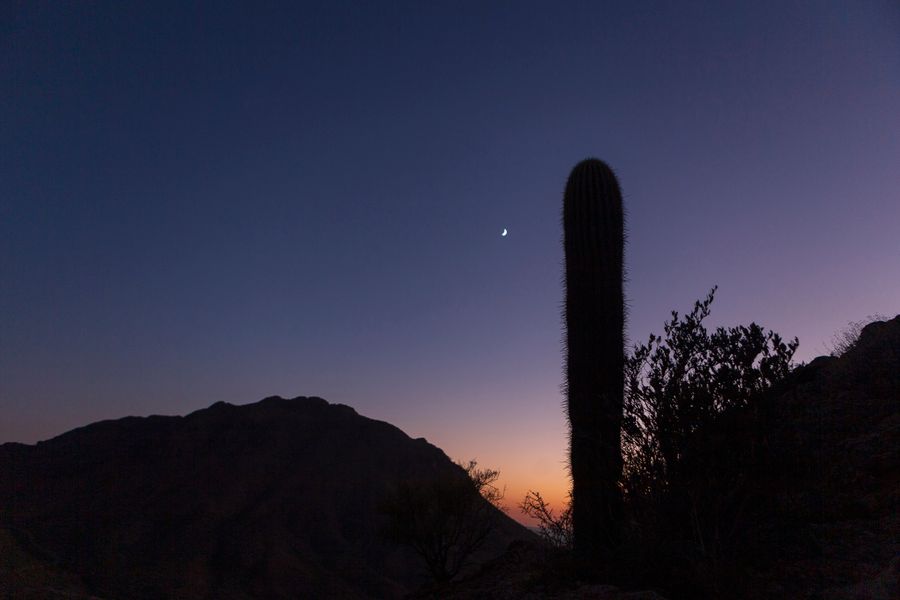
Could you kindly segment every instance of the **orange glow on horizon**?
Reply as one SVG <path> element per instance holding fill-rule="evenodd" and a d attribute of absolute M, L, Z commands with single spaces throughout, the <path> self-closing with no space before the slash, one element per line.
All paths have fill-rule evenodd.
<path fill-rule="evenodd" d="M 535 526 L 535 521 L 521 512 L 519 506 L 529 491 L 539 492 L 557 516 L 565 506 L 571 485 L 567 465 L 568 443 L 561 416 L 556 435 L 546 435 L 546 424 L 540 437 L 528 435 L 516 430 L 539 431 L 532 424 L 514 423 L 508 425 L 502 436 L 496 432 L 492 435 L 475 425 L 465 430 L 454 430 L 433 439 L 427 436 L 428 441 L 441 448 L 454 461 L 464 463 L 474 458 L 480 468 L 497 469 L 500 473 L 498 487 L 506 492 L 502 503 L 511 518 L 527 526 Z"/>

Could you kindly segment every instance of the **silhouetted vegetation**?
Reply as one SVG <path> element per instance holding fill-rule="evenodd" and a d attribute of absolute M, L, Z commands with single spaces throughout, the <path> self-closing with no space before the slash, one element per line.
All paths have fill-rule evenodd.
<path fill-rule="evenodd" d="M 569 500 L 558 516 L 538 491 L 529 490 L 519 506 L 522 513 L 536 520 L 539 536 L 551 546 L 558 549 L 571 549 L 573 544 L 572 514 L 571 491 L 569 495 Z"/>
<path fill-rule="evenodd" d="M 499 470 L 479 469 L 475 460 L 471 460 L 466 464 L 458 463 L 466 476 L 419 481 L 402 481 L 381 501 L 380 512 L 386 518 L 381 533 L 387 540 L 411 547 L 422 560 L 432 580 L 437 583 L 444 583 L 456 577 L 469 563 L 471 557 L 484 543 L 496 526 L 503 492 L 496 484 L 500 475 Z"/>
<path fill-rule="evenodd" d="M 566 387 L 570 440 L 570 469 L 572 481 L 573 548 L 580 561 L 597 566 L 610 557 L 620 542 L 623 519 L 621 491 L 618 484 L 622 471 L 620 436 L 623 404 L 624 320 L 623 274 L 624 220 L 621 192 L 614 173 L 604 162 L 589 158 L 574 166 L 566 185 L 563 206 L 565 265 Z"/>
<path fill-rule="evenodd" d="M 864 327 L 870 323 L 878 321 L 886 321 L 888 318 L 880 314 L 870 315 L 861 320 L 848 322 L 846 326 L 834 334 L 828 349 L 830 357 L 840 357 L 855 346 Z"/>
<path fill-rule="evenodd" d="M 682 586 L 699 595 L 719 586 L 726 551 L 738 545 L 743 515 L 748 498 L 745 448 L 728 447 L 729 440 L 721 438 L 721 430 L 728 431 L 727 421 L 737 413 L 755 410 L 757 400 L 790 373 L 798 339 L 785 342 L 780 335 L 754 324 L 708 331 L 704 325 L 716 293 L 714 287 L 704 300 L 695 303 L 692 311 L 683 316 L 673 311 L 671 320 L 664 324 L 664 336 L 651 335 L 645 344 L 636 345 L 624 362 L 625 386 L 622 437 L 624 467 L 620 483 L 625 498 L 624 542 L 619 560 L 625 569 L 663 585 Z M 571 536 L 570 506 L 564 507 L 558 518 L 538 493 L 529 491 L 519 509 L 537 520 L 542 537 L 556 547 L 566 547 Z"/>
<path fill-rule="evenodd" d="M 591 158 L 576 165 L 567 180 L 563 205 L 565 265 L 566 391 L 570 436 L 570 470 L 572 481 L 570 504 L 557 518 L 538 492 L 529 492 L 519 508 L 537 520 L 541 535 L 554 546 L 572 545 L 577 564 L 591 567 L 582 573 L 596 576 L 627 554 L 646 557 L 648 548 L 681 547 L 677 554 L 715 563 L 739 533 L 747 501 L 747 457 L 738 452 L 729 457 L 728 448 L 707 439 L 722 417 L 747 409 L 759 397 L 788 375 L 798 340 L 788 341 L 756 324 L 707 331 L 703 324 L 715 296 L 715 288 L 682 319 L 676 311 L 664 326 L 664 336 L 651 335 L 647 343 L 637 345 L 626 360 L 624 349 L 624 306 L 623 281 L 624 219 L 620 188 L 612 170 L 604 162 Z"/>
<path fill-rule="evenodd" d="M 622 483 L 630 522 L 629 543 L 643 553 L 650 548 L 664 553 L 678 547 L 676 559 L 685 559 L 712 579 L 712 588 L 728 549 L 737 547 L 749 498 L 747 460 L 738 438 L 722 439 L 728 419 L 743 411 L 756 409 L 756 402 L 789 374 L 798 342 L 796 338 L 786 343 L 780 335 L 754 324 L 708 331 L 702 322 L 709 316 L 716 289 L 712 289 L 704 300 L 696 302 L 691 312 L 683 316 L 673 311 L 671 320 L 664 324 L 664 337 L 651 335 L 646 343 L 635 346 L 625 365 L 626 387 L 623 433 L 624 470 Z"/>
<path fill-rule="evenodd" d="M 623 451 L 625 455 L 624 490 L 633 501 L 670 493 L 685 484 L 685 471 L 695 433 L 706 428 L 723 412 L 745 407 L 787 375 L 791 368 L 791 359 L 798 345 L 796 338 L 786 344 L 776 332 L 767 332 L 757 324 L 729 328 L 719 327 L 713 334 L 707 331 L 702 322 L 709 316 L 716 288 L 712 288 L 705 300 L 696 302 L 692 311 L 683 317 L 673 310 L 671 320 L 664 324 L 665 338 L 651 334 L 646 344 L 636 345 L 625 363 L 626 385 L 623 431 Z"/>

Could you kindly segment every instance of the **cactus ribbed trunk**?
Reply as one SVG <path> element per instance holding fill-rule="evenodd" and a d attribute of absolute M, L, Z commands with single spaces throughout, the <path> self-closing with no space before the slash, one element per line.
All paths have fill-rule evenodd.
<path fill-rule="evenodd" d="M 624 386 L 624 296 L 623 289 L 624 215 L 620 189 L 613 171 L 599 159 L 587 159 L 575 166 L 566 184 L 563 207 L 565 267 L 566 384 L 568 416 L 570 428 L 570 471 L 572 479 L 572 509 L 575 554 L 583 562 L 595 564 L 608 558 L 621 541 L 623 510 L 622 498 L 618 485 L 622 473 L 621 432 Z"/>

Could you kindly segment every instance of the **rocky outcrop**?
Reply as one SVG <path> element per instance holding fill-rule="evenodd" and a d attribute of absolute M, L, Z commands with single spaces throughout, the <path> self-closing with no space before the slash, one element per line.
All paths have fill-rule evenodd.
<path fill-rule="evenodd" d="M 769 560 L 760 561 L 760 585 L 762 593 L 784 598 L 855 598 L 898 598 L 900 571 L 900 381 L 900 316 L 889 321 L 872 323 L 863 329 L 857 342 L 841 358 L 821 357 L 794 372 L 785 391 L 768 402 L 765 417 L 756 424 L 762 440 L 767 446 L 766 460 L 755 483 L 768 497 L 760 496 L 761 504 L 768 509 L 757 516 L 757 524 L 774 532 L 770 543 L 759 548 Z"/>

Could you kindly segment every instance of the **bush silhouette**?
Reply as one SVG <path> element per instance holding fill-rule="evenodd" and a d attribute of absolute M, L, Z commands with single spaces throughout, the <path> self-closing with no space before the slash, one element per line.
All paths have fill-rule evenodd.
<path fill-rule="evenodd" d="M 695 303 L 692 311 L 682 317 L 673 310 L 672 319 L 664 324 L 665 337 L 651 335 L 645 344 L 636 345 L 626 361 L 626 387 L 623 432 L 624 469 L 622 483 L 631 526 L 630 537 L 634 548 L 679 548 L 676 559 L 690 563 L 706 593 L 718 595 L 717 583 L 724 560 L 739 544 L 752 491 L 747 487 L 754 460 L 741 423 L 742 415 L 758 410 L 763 396 L 789 374 L 798 342 L 796 338 L 786 343 L 780 335 L 754 324 L 708 331 L 702 322 L 708 317 L 715 293 L 715 286 L 704 300 Z"/>
<path fill-rule="evenodd" d="M 870 323 L 880 321 L 885 321 L 889 318 L 880 314 L 869 315 L 865 318 L 858 321 L 851 321 L 843 328 L 834 334 L 828 347 L 829 355 L 833 357 L 840 357 L 855 347 L 863 328 Z"/>
<path fill-rule="evenodd" d="M 688 598 L 702 588 L 716 587 L 713 573 L 718 567 L 710 567 L 737 545 L 743 511 L 750 495 L 743 486 L 753 457 L 744 456 L 746 432 L 740 431 L 740 414 L 757 410 L 759 400 L 790 373 L 798 342 L 796 338 L 786 343 L 780 335 L 754 324 L 708 331 L 704 325 L 716 292 L 715 286 L 704 300 L 695 303 L 692 311 L 683 316 L 673 311 L 671 320 L 664 323 L 664 336 L 651 335 L 647 343 L 636 345 L 624 361 L 625 382 L 622 433 L 623 471 L 619 482 L 624 493 L 624 539 L 619 561 L 627 572 L 645 577 L 638 584 L 655 582 L 671 590 L 673 582 L 688 588 Z M 540 534 L 555 547 L 569 547 L 572 539 L 571 504 L 556 514 L 537 492 L 529 491 L 519 509 L 537 520 Z M 684 568 L 701 572 L 689 577 Z M 722 440 L 723 431 L 735 436 Z"/>
<path fill-rule="evenodd" d="M 573 543 L 571 493 L 569 495 L 568 502 L 561 512 L 557 516 L 550 505 L 545 501 L 540 492 L 529 490 L 519 506 L 522 513 L 536 520 L 539 535 L 546 543 L 555 548 L 560 549 L 571 550 Z"/>
<path fill-rule="evenodd" d="M 703 301 L 697 301 L 692 311 L 682 318 L 673 310 L 671 320 L 664 324 L 665 338 L 651 334 L 647 343 L 636 345 L 625 363 L 626 385 L 623 431 L 623 448 L 626 458 L 624 482 L 631 495 L 639 494 L 651 483 L 669 490 L 679 485 L 693 436 L 725 412 L 750 406 L 752 400 L 786 377 L 792 368 L 791 359 L 798 345 L 796 338 L 786 344 L 778 333 L 765 330 L 757 324 L 728 328 L 720 327 L 710 334 L 702 323 L 709 315 L 716 290 L 715 286 Z"/>
<path fill-rule="evenodd" d="M 466 465 L 459 464 L 463 472 L 456 477 L 445 477 L 419 481 L 401 481 L 382 500 L 379 511 L 385 518 L 381 531 L 382 536 L 392 542 L 408 546 L 416 552 L 424 563 L 429 575 L 435 583 L 445 583 L 457 576 L 468 564 L 471 557 L 484 543 L 496 526 L 503 493 L 495 484 L 500 476 L 499 470 L 478 469 L 476 460 L 470 460 Z"/>

